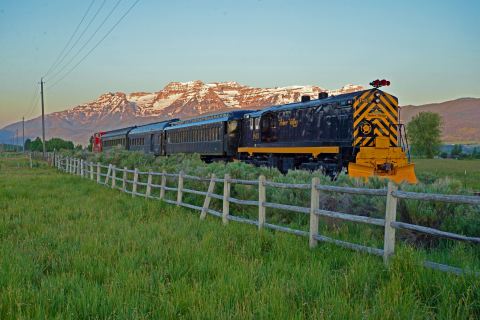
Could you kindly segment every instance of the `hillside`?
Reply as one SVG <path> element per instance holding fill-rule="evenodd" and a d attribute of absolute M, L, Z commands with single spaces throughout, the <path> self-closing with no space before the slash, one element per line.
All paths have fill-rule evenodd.
<path fill-rule="evenodd" d="M 450 143 L 476 143 L 480 142 L 480 98 L 462 98 L 455 100 L 418 106 L 407 105 L 401 108 L 401 120 L 406 123 L 414 116 L 421 112 L 434 112 L 440 114 L 443 119 L 442 138 L 443 142 Z"/>
<path fill-rule="evenodd" d="M 318 96 L 319 92 L 326 91 L 332 95 L 336 95 L 361 90 L 362 86 L 348 85 L 336 90 L 327 90 L 317 86 L 296 86 L 269 88 L 257 88 L 247 86 L 234 82 L 204 83 L 200 81 L 193 81 L 189 82 L 171 82 L 161 90 L 153 93 L 139 92 L 127 94 L 122 92 L 110 93 L 105 93 L 95 100 L 64 111 L 52 113 L 46 116 L 47 137 L 62 137 L 79 143 L 86 144 L 93 133 L 98 131 L 115 129 L 123 126 L 143 124 L 164 119 L 190 117 L 202 114 L 235 109 L 257 109 L 268 106 L 299 101 L 302 95 Z M 26 122 L 26 136 L 32 137 L 41 136 L 41 121 L 39 117 Z M 15 123 L 4 128 L 5 131 L 15 132 L 17 128 L 21 128 L 21 123 Z"/>

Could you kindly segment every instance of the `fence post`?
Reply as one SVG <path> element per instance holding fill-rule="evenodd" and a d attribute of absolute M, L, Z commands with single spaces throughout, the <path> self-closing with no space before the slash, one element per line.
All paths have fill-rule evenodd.
<path fill-rule="evenodd" d="M 135 196 L 137 192 L 138 173 L 138 169 L 136 168 L 135 167 L 134 173 L 134 177 L 132 191 L 132 197 L 136 197 Z"/>
<path fill-rule="evenodd" d="M 145 198 L 149 198 L 151 195 L 152 179 L 152 173 L 150 169 L 149 171 L 147 181 L 146 191 L 145 196 Z"/>
<path fill-rule="evenodd" d="M 231 190 L 230 183 L 230 176 L 229 174 L 225 174 L 224 179 L 224 188 L 223 201 L 222 220 L 223 224 L 227 224 L 228 222 L 229 208 L 230 188 Z"/>
<path fill-rule="evenodd" d="M 82 158 L 80 161 L 80 175 L 83 179 L 84 175 L 84 162 Z"/>
<path fill-rule="evenodd" d="M 96 176 L 97 183 L 100 183 L 101 175 L 101 166 L 100 162 L 97 162 L 97 178 Z"/>
<path fill-rule="evenodd" d="M 215 174 L 212 174 L 211 177 L 207 192 L 202 209 L 200 217 L 202 220 L 206 218 L 206 216 L 209 206 L 211 199 L 211 194 L 214 192 L 215 182 L 216 177 Z"/>
<path fill-rule="evenodd" d="M 160 199 L 164 199 L 165 194 L 166 180 L 166 174 L 165 170 L 162 171 L 161 180 L 160 197 Z"/>
<path fill-rule="evenodd" d="M 32 153 L 30 152 L 29 160 L 30 162 L 30 168 L 33 168 Z"/>
<path fill-rule="evenodd" d="M 93 162 L 91 162 L 89 163 L 90 171 L 90 180 L 93 180 L 94 178 L 93 166 Z"/>
<path fill-rule="evenodd" d="M 116 185 L 116 167 L 114 164 L 112 167 L 112 171 L 111 178 L 112 176 L 111 188 L 114 189 L 115 189 Z"/>
<path fill-rule="evenodd" d="M 385 222 L 384 245 L 384 254 L 383 258 L 385 264 L 387 264 L 391 255 L 393 255 L 395 246 L 395 229 L 391 226 L 391 222 L 396 221 L 396 215 L 397 199 L 391 193 L 398 190 L 397 185 L 390 181 L 388 183 L 388 187 L 386 205 Z"/>
<path fill-rule="evenodd" d="M 264 205 L 264 202 L 266 202 L 266 193 L 265 180 L 265 176 L 260 174 L 259 178 L 258 191 L 258 203 L 259 201 L 258 208 L 258 228 L 261 229 L 263 228 L 266 220 L 266 209 Z"/>
<path fill-rule="evenodd" d="M 126 191 L 126 187 L 127 173 L 127 167 L 124 167 L 122 182 L 122 191 L 124 192 Z"/>
<path fill-rule="evenodd" d="M 112 168 L 112 164 L 109 164 L 106 176 L 104 182 L 105 185 L 107 185 L 111 174 Z"/>
<path fill-rule="evenodd" d="M 316 210 L 319 209 L 320 194 L 319 190 L 315 187 L 320 183 L 320 179 L 317 177 L 312 178 L 311 191 L 311 195 L 310 218 L 310 225 L 309 240 L 309 244 L 310 248 L 316 247 L 318 242 L 319 241 L 315 238 L 318 234 L 319 224 L 319 217 L 316 213 Z"/>
<path fill-rule="evenodd" d="M 178 185 L 177 202 L 177 206 L 179 206 L 182 202 L 183 192 L 184 178 L 183 179 L 184 172 L 182 171 L 180 171 L 178 177 Z"/>

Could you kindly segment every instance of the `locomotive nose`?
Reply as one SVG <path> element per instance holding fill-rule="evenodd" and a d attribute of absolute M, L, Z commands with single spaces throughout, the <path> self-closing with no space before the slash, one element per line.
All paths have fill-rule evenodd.
<path fill-rule="evenodd" d="M 388 178 L 398 183 L 405 181 L 412 183 L 416 183 L 417 181 L 414 170 L 414 165 L 410 163 L 405 150 L 408 150 L 408 146 L 402 145 L 403 140 L 399 128 L 398 102 L 396 98 L 378 89 L 366 90 L 353 104 L 354 120 L 354 128 L 353 145 L 357 151 L 354 162 L 349 163 L 348 170 L 349 175 L 355 177 L 365 177 L 376 176 Z"/>

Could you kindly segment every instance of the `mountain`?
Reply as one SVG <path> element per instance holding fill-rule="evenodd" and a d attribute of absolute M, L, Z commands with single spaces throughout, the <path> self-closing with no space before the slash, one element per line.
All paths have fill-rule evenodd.
<path fill-rule="evenodd" d="M 442 134 L 442 141 L 446 143 L 476 143 L 480 142 L 480 98 L 463 98 L 455 100 L 418 106 L 407 105 L 401 108 L 400 116 L 402 122 L 407 123 L 416 115 L 421 112 L 434 112 L 440 114 L 443 119 Z"/>
<path fill-rule="evenodd" d="M 335 95 L 362 90 L 363 87 L 355 85 L 348 85 L 336 90 L 327 90 L 317 86 L 296 86 L 269 88 L 258 88 L 242 85 L 236 82 L 227 82 L 205 83 L 197 81 L 189 82 L 171 82 L 161 90 L 153 93 L 139 92 L 127 94 L 120 92 L 104 94 L 94 101 L 80 105 L 68 110 L 49 114 L 45 117 L 46 133 L 47 139 L 51 137 L 61 137 L 82 144 L 87 144 L 90 137 L 94 132 L 103 131 L 133 125 L 137 125 L 174 118 L 186 118 L 194 116 L 227 110 L 250 109 L 258 109 L 268 106 L 300 101 L 302 95 L 310 95 L 313 99 L 321 92 L 326 91 L 331 95 Z M 34 137 L 41 136 L 41 118 L 36 118 L 25 122 L 26 137 Z M 21 128 L 21 122 L 6 126 L 3 130 L 11 132 L 15 132 L 17 128 Z"/>

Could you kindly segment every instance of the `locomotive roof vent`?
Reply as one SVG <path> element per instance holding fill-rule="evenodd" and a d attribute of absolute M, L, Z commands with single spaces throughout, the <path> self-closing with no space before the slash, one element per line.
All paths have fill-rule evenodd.
<path fill-rule="evenodd" d="M 311 100 L 311 97 L 307 95 L 303 95 L 302 97 L 301 95 L 301 102 L 307 102 Z"/>
<path fill-rule="evenodd" d="M 328 97 L 328 92 L 320 92 L 318 95 L 318 99 L 324 99 Z"/>

